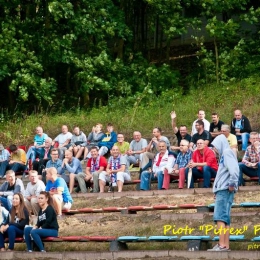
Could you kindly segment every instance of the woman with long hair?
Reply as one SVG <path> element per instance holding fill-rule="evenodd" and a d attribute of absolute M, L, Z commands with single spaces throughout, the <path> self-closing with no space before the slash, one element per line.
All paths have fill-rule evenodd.
<path fill-rule="evenodd" d="M 38 220 L 36 225 L 32 227 L 26 227 L 25 230 L 24 234 L 28 252 L 32 252 L 32 239 L 41 252 L 45 252 L 44 246 L 42 242 L 41 238 L 50 237 L 57 237 L 58 235 L 58 231 L 59 227 L 58 225 L 56 213 L 52 205 L 52 199 L 49 193 L 45 191 L 41 191 L 39 196 L 38 199 L 39 207 L 40 205 L 40 210 L 38 214 Z"/>
<path fill-rule="evenodd" d="M 14 248 L 15 238 L 19 237 L 23 237 L 24 231 L 25 226 L 29 224 L 29 213 L 24 203 L 24 198 L 22 194 L 18 193 L 13 195 L 12 206 L 10 213 L 11 218 L 9 222 L 2 225 L 0 231 L 0 251 L 5 251 L 4 242 L 5 237 L 8 237 L 9 242 L 9 246 L 7 251 L 12 251 Z"/>

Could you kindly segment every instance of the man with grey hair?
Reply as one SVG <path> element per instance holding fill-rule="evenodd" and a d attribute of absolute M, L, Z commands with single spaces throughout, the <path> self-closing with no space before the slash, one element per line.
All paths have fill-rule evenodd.
<path fill-rule="evenodd" d="M 6 173 L 6 180 L 0 187 L 0 201 L 5 208 L 9 211 L 11 210 L 12 204 L 13 195 L 16 193 L 24 193 L 24 186 L 22 180 L 18 178 L 15 178 L 15 172 L 12 170 L 8 170 Z"/>
<path fill-rule="evenodd" d="M 142 160 L 142 156 L 145 151 L 148 144 L 147 145 L 147 140 L 142 138 L 141 135 L 142 134 L 138 131 L 135 131 L 133 134 L 133 139 L 135 139 L 131 141 L 129 150 L 127 152 L 127 159 L 130 165 L 131 164 L 136 164 Z"/>
<path fill-rule="evenodd" d="M 165 169 L 164 172 L 163 186 L 161 187 L 164 189 L 169 189 L 170 181 L 170 179 L 179 179 L 179 189 L 183 189 L 184 188 L 185 178 L 185 170 L 188 165 L 190 161 L 192 156 L 192 152 L 189 148 L 189 141 L 188 141 L 184 139 L 180 141 L 180 152 L 179 152 L 175 161 L 172 169 Z"/>
<path fill-rule="evenodd" d="M 143 154 L 142 159 L 140 163 L 140 173 L 151 167 L 152 163 L 152 161 L 155 157 L 157 153 L 158 153 L 160 149 L 159 149 L 158 145 L 160 141 L 164 141 L 166 144 L 168 150 L 170 147 L 170 142 L 167 137 L 162 135 L 162 129 L 158 127 L 155 127 L 153 130 L 153 137 L 146 148 L 146 150 Z"/>
<path fill-rule="evenodd" d="M 164 174 L 163 174 L 165 169 L 169 170 L 167 171 L 172 171 L 175 159 L 173 152 L 169 152 L 167 149 L 167 144 L 166 142 L 162 140 L 158 142 L 158 145 L 159 153 L 157 153 L 154 159 L 152 170 L 146 170 L 141 173 L 141 178 L 140 189 L 143 190 L 149 190 L 150 188 L 150 184 L 151 180 L 158 180 L 158 190 L 161 190 L 163 186 Z"/>
<path fill-rule="evenodd" d="M 50 154 L 53 147 L 51 144 L 52 144 L 52 139 L 49 137 L 48 137 L 45 142 L 45 145 L 42 151 L 39 155 L 39 161 L 34 161 L 33 164 L 33 170 L 37 171 L 39 175 L 42 175 L 42 172 L 44 168 L 45 168 L 47 163 L 51 158 Z"/>
<path fill-rule="evenodd" d="M 230 133 L 230 129 L 229 125 L 225 124 L 224 123 L 221 127 L 221 133 L 226 137 L 230 147 L 235 154 L 236 156 L 237 154 L 237 149 L 238 147 L 237 140 L 236 136 Z"/>

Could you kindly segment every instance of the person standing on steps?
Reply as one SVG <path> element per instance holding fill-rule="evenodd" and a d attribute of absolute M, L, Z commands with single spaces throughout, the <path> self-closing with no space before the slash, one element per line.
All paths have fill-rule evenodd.
<path fill-rule="evenodd" d="M 229 231 L 230 225 L 230 214 L 235 192 L 236 192 L 238 188 L 239 174 L 239 168 L 236 156 L 230 147 L 226 138 L 224 135 L 219 135 L 213 140 L 212 145 L 214 150 L 219 156 L 219 165 L 216 177 L 213 186 L 213 191 L 215 199 L 215 203 L 214 214 L 213 218 L 216 223 L 220 233 L 219 236 L 219 243 L 212 248 L 207 251 L 230 251 L 229 244 L 229 239 L 230 235 Z"/>

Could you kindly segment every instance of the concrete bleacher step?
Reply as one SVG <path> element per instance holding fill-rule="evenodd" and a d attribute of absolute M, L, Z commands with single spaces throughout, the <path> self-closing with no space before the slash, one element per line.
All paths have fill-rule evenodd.
<path fill-rule="evenodd" d="M 213 212 L 196 212 L 198 207 L 193 207 L 204 203 L 206 206 L 214 202 L 212 191 L 211 189 L 204 189 L 197 188 L 193 189 L 175 189 L 164 191 L 153 190 L 151 191 L 125 191 L 121 193 L 85 194 L 73 194 L 74 202 L 74 210 L 84 208 L 87 213 L 82 212 L 79 214 L 66 216 L 67 223 L 71 223 L 71 219 L 80 223 L 88 223 L 89 226 L 97 224 L 103 226 L 111 232 L 106 234 L 122 236 L 155 237 L 154 243 L 156 243 L 156 237 L 161 236 L 165 240 L 165 235 L 169 237 L 174 237 L 172 230 L 163 234 L 165 225 L 175 225 L 175 229 L 182 228 L 186 225 L 195 229 L 194 235 L 207 236 L 198 228 L 202 225 L 214 226 L 212 219 Z M 260 218 L 256 209 L 258 198 L 260 202 L 259 190 L 259 186 L 253 186 L 251 187 L 242 187 L 236 195 L 232 212 L 232 226 L 236 232 L 240 227 L 245 227 L 244 234 L 247 240 L 236 242 L 232 245 L 232 249 L 246 250 L 248 242 L 251 238 L 259 236 L 260 232 L 253 236 L 254 226 L 260 224 Z M 138 243 L 129 244 L 129 249 L 140 249 L 153 248 L 147 243 Z M 138 210 L 136 214 L 122 215 L 120 210 L 127 208 Z M 172 248 L 186 250 L 186 245 L 182 246 L 172 243 Z M 95 230 L 99 233 L 102 229 L 95 226 Z M 156 245 L 156 249 L 161 249 L 160 243 Z M 211 232 L 210 237 L 214 237 L 217 235 Z M 85 228 L 85 232 L 91 232 L 89 228 Z M 179 237 L 186 234 L 178 234 Z M 247 223 L 250 218 L 250 224 Z M 250 201 L 255 203 L 249 203 Z"/>
<path fill-rule="evenodd" d="M 208 260 L 239 259 L 243 260 L 247 259 L 254 260 L 259 260 L 259 252 L 254 250 L 244 251 L 217 252 L 197 251 L 195 252 L 178 250 L 127 250 L 129 251 L 111 252 L 104 251 L 94 252 L 84 251 L 80 252 L 76 251 L 69 252 L 65 251 L 61 252 L 48 252 L 44 253 L 44 259 L 53 259 L 60 260 L 77 259 L 100 260 L 100 259 L 113 260 L 131 259 L 168 260 L 172 260 L 185 259 L 194 260 L 201 259 Z M 22 260 L 35 259 L 43 259 L 43 254 L 38 252 L 34 252 L 29 254 L 26 252 L 18 252 L 14 251 L 12 252 L 1 252 L 1 259 L 18 259 Z"/>
<path fill-rule="evenodd" d="M 72 194 L 74 200 L 71 215 L 66 215 L 64 219 L 59 220 L 60 230 L 59 236 L 65 240 L 58 243 L 47 242 L 47 249 L 56 251 L 65 250 L 76 250 L 79 256 L 83 250 L 107 251 L 103 253 L 109 253 L 109 243 L 98 243 L 99 241 L 87 239 L 90 237 L 96 237 L 101 236 L 110 237 L 130 236 L 138 237 L 155 238 L 145 242 L 130 243 L 129 248 L 130 252 L 135 252 L 142 249 L 144 251 L 156 249 L 164 253 L 168 252 L 167 257 L 175 257 L 169 253 L 173 249 L 177 249 L 184 253 L 187 249 L 186 243 L 182 241 L 173 241 L 175 236 L 171 230 L 164 236 L 164 225 L 171 225 L 173 229 L 184 228 L 186 224 L 191 228 L 196 228 L 195 233 L 190 235 L 200 236 L 204 236 L 203 232 L 198 228 L 202 225 L 214 225 L 212 218 L 212 212 L 197 212 L 197 209 L 204 205 L 206 207 L 214 202 L 212 189 L 206 189 L 200 188 L 180 190 L 176 188 L 159 191 L 156 188 L 150 191 L 144 191 L 126 190 L 121 193 L 116 192 L 99 194 L 90 193 L 84 194 Z M 254 231 L 254 226 L 260 224 L 260 218 L 257 208 L 260 204 L 259 186 L 246 186 L 241 188 L 235 196 L 234 202 L 236 206 L 232 208 L 232 227 L 237 229 L 244 226 L 249 227 L 245 232 L 246 239 L 251 239 L 255 236 L 255 244 L 259 239 L 260 231 L 253 235 Z M 246 250 L 250 242 L 241 241 L 232 242 L 231 250 Z M 137 214 L 122 215 L 121 211 L 129 208 L 133 211 L 137 210 Z M 159 239 L 171 242 L 169 243 L 161 243 Z M 186 234 L 178 234 L 178 239 Z M 117 259 L 116 253 L 111 259 Z M 211 233 L 210 238 L 217 236 Z M 81 209 L 85 209 L 81 212 L 77 212 Z M 81 237 L 81 243 L 77 240 Z M 109 259 L 109 255 L 103 259 Z M 92 259 L 90 257 L 84 258 L 82 259 Z M 101 259 L 96 255 L 96 259 Z M 157 259 L 163 259 L 158 256 Z"/>

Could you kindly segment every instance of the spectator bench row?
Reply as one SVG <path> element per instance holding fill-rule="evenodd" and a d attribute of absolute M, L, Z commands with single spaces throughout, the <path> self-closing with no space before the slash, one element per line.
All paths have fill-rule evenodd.
<path fill-rule="evenodd" d="M 41 240 L 44 242 L 52 243 L 53 242 L 77 242 L 75 243 L 82 242 L 108 242 L 110 243 L 109 247 L 109 251 L 118 251 L 127 250 L 128 248 L 127 243 L 154 242 L 187 242 L 187 251 L 192 251 L 205 250 L 211 247 L 211 242 L 219 241 L 219 236 L 212 237 L 208 236 L 197 236 L 191 235 L 189 236 L 180 236 L 182 237 L 174 236 L 152 236 L 148 237 L 144 236 L 122 236 L 118 237 L 112 236 L 69 236 L 51 237 L 47 237 Z M 246 239 L 244 235 L 230 235 L 230 241 L 235 242 L 251 242 L 249 241 L 260 242 L 260 236 L 255 237 L 251 239 Z M 16 238 L 15 243 L 23 243 L 25 242 L 23 238 Z M 8 243 L 8 239 L 5 239 L 5 243 Z"/>
<path fill-rule="evenodd" d="M 63 214 L 70 215 L 78 214 L 91 213 L 103 213 L 120 212 L 123 214 L 135 214 L 139 211 L 146 211 L 167 210 L 175 210 L 192 209 L 196 209 L 198 213 L 199 212 L 213 212 L 215 204 L 214 203 L 209 205 L 199 204 L 181 204 L 163 205 L 163 204 L 151 206 L 139 206 L 119 207 L 115 207 L 93 208 L 86 208 L 74 209 L 63 211 Z M 238 204 L 234 203 L 232 204 L 232 208 L 249 208 L 260 207 L 260 202 L 245 202 Z"/>
<path fill-rule="evenodd" d="M 133 180 L 131 181 L 127 181 L 123 184 L 126 185 L 136 185 L 136 189 L 139 190 L 140 190 L 140 180 Z M 259 178 L 257 177 L 252 177 L 245 179 L 245 182 L 258 182 Z M 201 188 L 203 187 L 203 178 L 200 178 L 195 181 L 196 182 L 198 183 L 198 187 Z M 16 172 L 16 175 L 22 175 L 23 179 L 28 173 L 28 170 L 23 171 L 25 172 Z M 133 165 L 134 168 L 130 168 L 130 172 L 132 172 L 139 171 L 141 169 L 135 166 L 137 165 Z M 24 149 L 22 150 L 27 151 L 27 146 L 25 145 L 21 145 L 17 147 L 20 149 Z M 173 179 L 175 180 L 171 180 L 171 182 L 178 182 L 178 179 Z M 211 178 L 211 182 L 214 182 L 214 178 Z M 54 147 L 57 147 L 57 143 L 56 141 Z M 157 181 L 152 181 L 152 183 L 157 183 Z M 9 147 L 7 147 L 6 148 L 9 152 Z M 77 187 L 77 182 L 75 184 Z M 28 146 L 28 147 L 29 148 L 31 145 Z"/>

